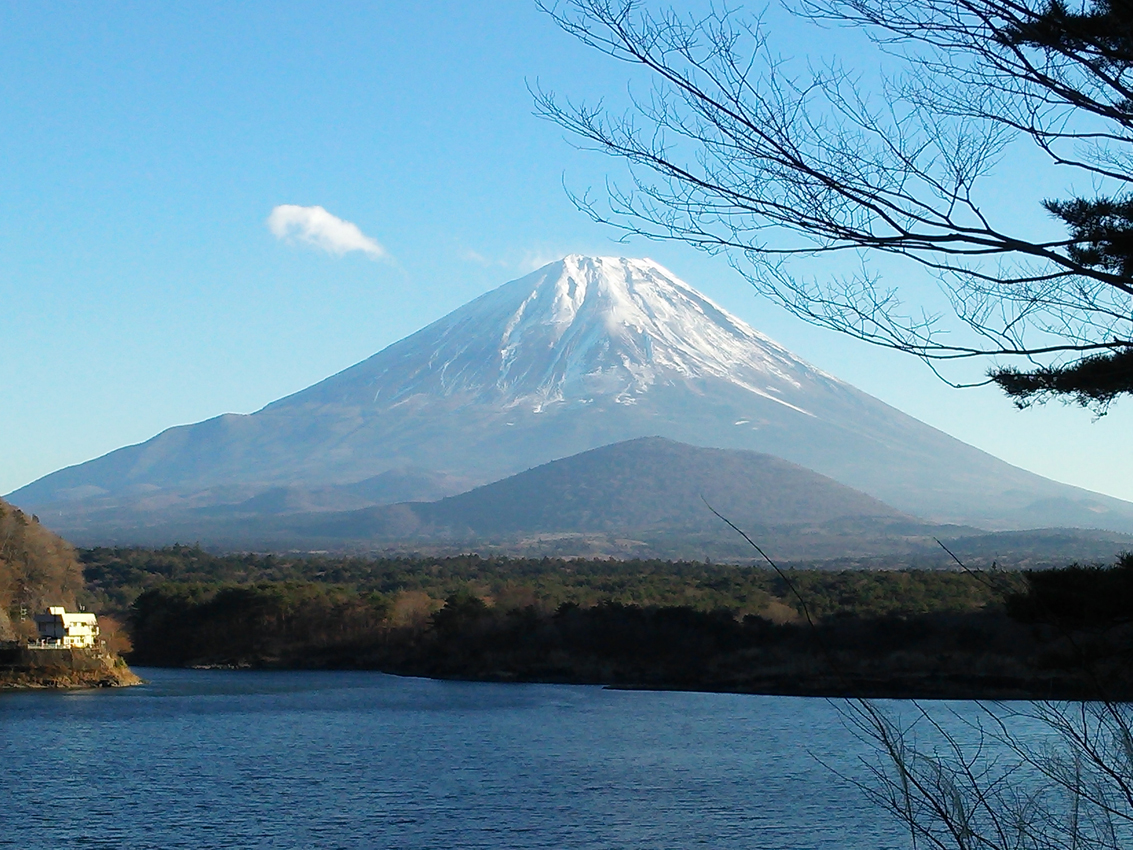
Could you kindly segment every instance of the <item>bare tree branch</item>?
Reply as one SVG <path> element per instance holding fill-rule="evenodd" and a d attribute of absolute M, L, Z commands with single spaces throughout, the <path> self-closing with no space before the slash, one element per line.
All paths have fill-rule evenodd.
<path fill-rule="evenodd" d="M 566 32 L 597 51 L 648 71 L 653 86 L 621 115 L 535 86 L 537 112 L 567 129 L 581 145 L 623 160 L 630 168 L 630 184 L 608 183 L 604 197 L 572 196 L 579 209 L 627 234 L 686 242 L 709 252 L 722 252 L 764 294 L 810 323 L 930 360 L 1015 357 L 1048 368 L 1090 353 L 1122 352 L 1132 346 L 1133 277 L 1091 253 L 1089 239 L 1076 231 L 1057 240 L 1020 232 L 992 221 L 979 201 L 981 181 L 999 164 L 1010 144 L 1027 138 L 1053 163 L 1111 186 L 1116 196 L 1133 187 L 1133 33 L 1097 35 L 1076 18 L 1064 16 L 1057 37 L 1044 34 L 1059 7 L 1006 0 L 796 0 L 796 13 L 812 21 L 862 28 L 881 51 L 903 62 L 904 73 L 884 80 L 881 96 L 869 96 L 857 74 L 836 62 L 798 74 L 772 53 L 764 27 L 725 10 L 694 18 L 629 0 L 575 0 L 543 7 Z M 866 266 L 822 280 L 797 274 L 794 260 L 849 253 L 891 255 L 927 271 L 936 281 L 951 312 L 918 308 Z"/>

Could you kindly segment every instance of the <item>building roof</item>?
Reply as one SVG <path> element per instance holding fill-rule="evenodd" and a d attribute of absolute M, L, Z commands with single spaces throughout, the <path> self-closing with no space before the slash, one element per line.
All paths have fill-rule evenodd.
<path fill-rule="evenodd" d="M 48 622 L 61 620 L 64 626 L 77 625 L 93 625 L 97 623 L 96 614 L 84 612 L 67 612 L 63 606 L 52 606 L 43 614 L 37 614 L 34 618 L 36 622 Z"/>

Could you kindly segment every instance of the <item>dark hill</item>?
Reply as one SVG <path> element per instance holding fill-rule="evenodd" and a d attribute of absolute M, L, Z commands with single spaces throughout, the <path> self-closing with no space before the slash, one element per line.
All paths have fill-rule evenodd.
<path fill-rule="evenodd" d="M 700 532 L 721 529 L 721 521 L 710 512 L 708 504 L 738 524 L 755 526 L 812 524 L 847 518 L 912 519 L 879 501 L 814 472 L 773 456 L 750 451 L 700 448 L 655 436 L 617 443 L 552 462 L 468 492 L 428 504 L 412 506 L 415 514 L 431 525 L 468 529 L 482 535 L 548 532 L 677 531 Z"/>
<path fill-rule="evenodd" d="M 548 538 L 565 539 L 567 548 L 578 549 L 581 537 L 631 538 L 630 543 L 672 556 L 689 548 L 711 552 L 723 542 L 736 557 L 743 548 L 734 532 L 710 511 L 709 505 L 740 526 L 781 543 L 791 538 L 790 551 L 798 557 L 830 557 L 851 552 L 891 551 L 894 537 L 923 536 L 928 526 L 864 494 L 782 459 L 750 451 L 700 448 L 657 437 L 622 442 L 557 460 L 468 492 L 429 503 L 407 503 L 332 514 L 292 516 L 275 525 L 276 536 L 305 541 L 366 541 L 374 545 L 412 542 L 427 543 L 464 541 L 471 544 L 491 542 L 511 551 L 532 551 L 532 542 Z"/>

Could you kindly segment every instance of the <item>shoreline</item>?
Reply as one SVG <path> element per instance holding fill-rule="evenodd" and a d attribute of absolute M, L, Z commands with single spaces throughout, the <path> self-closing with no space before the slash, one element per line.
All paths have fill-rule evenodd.
<path fill-rule="evenodd" d="M 143 680 L 134 673 L 121 657 L 100 649 L 71 648 L 67 649 L 47 649 L 22 646 L 8 646 L 0 649 L 0 691 L 39 690 L 86 690 L 104 688 L 128 687 L 143 684 Z"/>
<path fill-rule="evenodd" d="M 759 696 L 783 696 L 828 699 L 963 700 L 982 701 L 1031 701 L 1054 700 L 1091 701 L 1099 698 L 1089 685 L 1072 677 L 1051 677 L 1029 680 L 1022 678 L 991 676 L 961 680 L 948 676 L 937 678 L 932 676 L 842 679 L 826 676 L 804 678 L 754 677 L 746 682 L 670 680 L 638 681 L 613 681 L 596 677 L 559 675 L 525 676 L 502 671 L 481 675 L 429 672 L 402 666 L 388 667 L 349 665 L 258 663 L 243 662 L 182 665 L 147 664 L 156 669 L 213 672 L 365 672 L 409 678 L 471 683 L 532 685 L 536 684 L 589 686 L 621 691 L 640 691 L 735 694 Z M 1108 696 L 1112 702 L 1133 702 L 1133 693 Z"/>

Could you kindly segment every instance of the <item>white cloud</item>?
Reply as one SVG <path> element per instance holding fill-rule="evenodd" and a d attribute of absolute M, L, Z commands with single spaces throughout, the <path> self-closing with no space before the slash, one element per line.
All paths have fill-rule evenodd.
<path fill-rule="evenodd" d="M 474 263 L 485 266 L 492 265 L 494 262 L 478 252 L 471 250 L 467 250 L 460 253 L 460 259 L 464 261 Z"/>
<path fill-rule="evenodd" d="M 376 259 L 386 257 L 388 253 L 377 241 L 366 235 L 354 224 L 334 216 L 321 206 L 302 206 L 286 204 L 274 207 L 267 220 L 268 227 L 277 238 L 287 241 L 299 241 L 339 256 L 354 251 L 360 251 Z"/>

